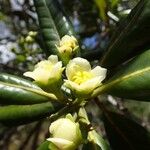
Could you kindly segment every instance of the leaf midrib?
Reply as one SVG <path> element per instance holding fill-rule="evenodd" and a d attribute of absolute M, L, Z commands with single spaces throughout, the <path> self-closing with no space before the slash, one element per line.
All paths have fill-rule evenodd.
<path fill-rule="evenodd" d="M 129 74 L 117 79 L 113 81 L 111 81 L 108 83 L 104 84 L 101 86 L 96 90 L 95 90 L 93 94 L 92 94 L 94 97 L 101 93 L 105 93 L 104 92 L 108 90 L 106 89 L 108 89 L 115 84 L 119 84 L 118 83 L 130 78 L 137 76 L 139 76 L 139 75 L 144 73 L 150 71 L 150 66 L 145 68 L 144 69 L 138 70 Z"/>
<path fill-rule="evenodd" d="M 56 23 L 55 23 L 51 13 L 47 5 L 47 4 L 46 0 L 44 0 L 45 6 L 47 9 L 51 18 L 51 21 L 54 26 L 54 30 L 55 30 L 57 35 L 60 41 L 60 36 L 56 26 Z"/>
<path fill-rule="evenodd" d="M 35 93 L 42 96 L 49 98 L 52 100 L 57 100 L 56 96 L 54 94 L 43 92 L 45 91 L 40 90 L 27 87 L 19 85 L 17 85 L 9 83 L 5 83 L 1 81 L 0 80 L 0 84 L 5 85 L 3 86 L 7 86 L 11 87 L 9 86 L 16 88 L 20 88 L 20 89 Z"/>

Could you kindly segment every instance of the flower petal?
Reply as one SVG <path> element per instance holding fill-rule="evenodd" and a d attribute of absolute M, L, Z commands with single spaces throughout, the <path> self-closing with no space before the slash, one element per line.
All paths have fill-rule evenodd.
<path fill-rule="evenodd" d="M 65 86 L 72 90 L 73 91 L 77 91 L 75 90 L 80 91 L 81 90 L 80 87 L 80 85 L 76 84 L 76 83 L 69 80 L 65 80 L 64 86 Z"/>
<path fill-rule="evenodd" d="M 81 87 L 79 88 L 84 89 L 82 90 L 88 92 L 86 93 L 91 93 L 94 89 L 101 85 L 101 80 L 102 76 L 98 77 L 96 77 L 89 80 L 85 82 L 80 85 Z"/>
<path fill-rule="evenodd" d="M 50 63 L 56 64 L 58 61 L 58 56 L 56 55 L 51 55 L 48 57 L 48 61 L 52 62 Z"/>
<path fill-rule="evenodd" d="M 78 57 L 76 58 L 75 58 L 69 62 L 69 64 L 67 66 L 66 71 L 66 75 L 69 80 L 72 80 L 73 76 L 77 73 L 75 72 L 82 71 L 90 71 L 91 69 L 90 63 L 85 59 Z"/>
<path fill-rule="evenodd" d="M 60 149 L 65 150 L 74 150 L 75 148 L 75 146 L 73 142 L 63 139 L 59 138 L 48 138 L 47 140 L 51 142 L 57 147 Z"/>
<path fill-rule="evenodd" d="M 99 66 L 96 66 L 95 68 L 91 70 L 91 72 L 95 77 L 98 76 L 103 76 L 104 79 L 106 77 L 107 69 L 103 68 Z"/>
<path fill-rule="evenodd" d="M 61 75 L 64 69 L 63 67 L 62 69 L 62 62 L 57 62 L 59 63 L 56 63 L 53 67 L 50 72 L 51 73 L 51 77 L 56 77 L 60 78 Z"/>

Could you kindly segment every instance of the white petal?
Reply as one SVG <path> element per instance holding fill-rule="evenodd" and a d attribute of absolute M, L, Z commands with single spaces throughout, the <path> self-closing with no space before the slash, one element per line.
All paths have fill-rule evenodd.
<path fill-rule="evenodd" d="M 95 68 L 91 70 L 91 73 L 95 76 L 102 76 L 106 77 L 107 69 L 103 68 L 99 66 L 96 66 Z"/>
<path fill-rule="evenodd" d="M 47 140 L 51 142 L 55 145 L 57 146 L 55 147 L 59 147 L 57 148 L 64 150 L 69 150 L 72 146 L 72 150 L 74 150 L 75 145 L 74 144 L 73 142 L 63 139 L 59 138 L 48 138 Z"/>
<path fill-rule="evenodd" d="M 54 134 L 54 131 L 58 129 L 57 128 L 61 125 L 59 124 L 62 124 L 64 120 L 64 118 L 61 118 L 57 120 L 52 123 L 51 124 L 49 128 L 49 132 L 52 134 Z"/>
<path fill-rule="evenodd" d="M 56 64 L 58 61 L 58 56 L 56 55 L 50 55 L 48 58 L 48 59 L 51 63 Z"/>
<path fill-rule="evenodd" d="M 32 72 L 25 72 L 23 75 L 27 77 L 29 77 L 33 79 L 35 79 L 35 74 Z"/>
<path fill-rule="evenodd" d="M 50 71 L 48 70 L 43 69 L 45 68 L 37 68 L 32 72 L 28 72 L 24 73 L 24 75 L 33 79 L 37 82 L 39 82 L 43 84 L 47 84 L 48 81 L 50 77 Z"/>
<path fill-rule="evenodd" d="M 78 57 L 76 58 L 75 58 L 69 62 L 69 64 L 67 66 L 66 71 L 66 75 L 69 80 L 72 80 L 73 76 L 77 73 L 75 72 L 82 71 L 90 71 L 91 69 L 90 63 L 85 59 Z"/>
<path fill-rule="evenodd" d="M 81 67 L 83 71 L 87 71 L 91 70 L 91 66 L 89 62 L 85 59 L 78 57 L 76 58 L 75 58 L 71 61 L 73 62 L 77 65 Z"/>
<path fill-rule="evenodd" d="M 64 85 L 69 88 L 73 91 L 77 91 L 75 90 L 80 91 L 81 90 L 80 87 L 81 86 L 76 83 L 69 80 L 65 80 L 65 84 Z"/>
<path fill-rule="evenodd" d="M 81 84 L 80 87 L 82 90 L 88 92 L 86 93 L 91 93 L 94 89 L 101 85 L 101 80 L 102 76 L 98 77 L 96 77 L 89 80 Z"/>
<path fill-rule="evenodd" d="M 63 73 L 64 68 L 62 68 L 62 62 L 57 62 L 59 63 L 56 63 L 53 67 L 50 72 L 51 73 L 51 77 L 57 77 L 55 78 L 59 77 L 57 78 L 61 77 L 62 71 Z"/>
<path fill-rule="evenodd" d="M 34 69 L 35 67 L 35 69 L 40 67 L 41 68 L 45 67 L 46 64 L 46 66 L 49 65 L 49 61 L 45 60 L 44 60 L 39 62 L 35 65 Z"/>

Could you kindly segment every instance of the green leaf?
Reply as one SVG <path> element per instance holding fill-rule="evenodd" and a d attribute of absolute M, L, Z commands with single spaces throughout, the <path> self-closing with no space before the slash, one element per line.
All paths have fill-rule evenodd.
<path fill-rule="evenodd" d="M 75 36 L 75 32 L 74 32 L 72 24 L 62 8 L 62 7 L 58 1 L 59 0 L 46 0 L 47 5 L 50 12 L 54 21 L 56 27 L 60 37 L 63 37 L 65 35 L 71 35 Z"/>
<path fill-rule="evenodd" d="M 0 81 L 2 81 L 6 83 L 10 83 L 18 85 L 27 86 L 25 87 L 40 89 L 39 87 L 32 82 L 28 80 L 21 78 L 20 77 L 5 73 L 0 73 Z"/>
<path fill-rule="evenodd" d="M 56 98 L 53 94 L 50 94 L 43 91 L 35 85 L 29 81 L 18 77 L 7 74 L 2 74 L 1 72 L 0 77 L 0 104 L 34 104 L 46 102 L 53 100 Z"/>
<path fill-rule="evenodd" d="M 119 4 L 120 0 L 110 0 L 111 2 L 111 6 L 112 8 L 117 6 Z"/>
<path fill-rule="evenodd" d="M 52 142 L 46 141 L 44 142 L 39 146 L 37 150 L 58 150 L 58 149 Z"/>
<path fill-rule="evenodd" d="M 51 150 L 47 147 L 49 147 L 50 142 L 48 141 L 43 142 L 40 146 L 39 146 L 37 150 Z"/>
<path fill-rule="evenodd" d="M 97 95 L 99 93 L 105 93 L 120 97 L 144 101 L 150 101 L 150 50 L 148 50 L 146 51 L 140 55 L 135 57 L 134 59 L 126 64 L 111 78 L 99 88 L 97 89 L 93 95 Z"/>
<path fill-rule="evenodd" d="M 150 139 L 149 134 L 146 129 L 141 126 L 137 123 L 130 119 L 122 115 L 116 113 L 110 112 L 105 112 L 104 115 L 104 122 L 106 133 L 110 143 L 111 147 L 115 150 L 148 150 L 150 147 Z"/>
<path fill-rule="evenodd" d="M 51 114 L 57 112 L 60 107 L 61 106 L 57 103 L 52 103 L 48 102 L 46 103 L 37 104 L 29 105 L 17 105 L 1 106 L 0 109 L 0 123 L 2 123 L 9 126 L 18 125 L 28 123 L 42 119 L 50 115 Z"/>
<path fill-rule="evenodd" d="M 138 4 L 131 12 L 128 17 L 124 20 L 122 22 L 115 32 L 109 45 L 106 52 L 102 58 L 101 63 L 102 66 L 108 68 L 106 69 L 111 69 L 116 66 L 119 65 L 124 62 L 130 58 L 131 58 L 137 54 L 145 49 L 146 49 L 150 48 L 150 37 L 149 39 L 150 31 L 150 26 L 149 28 L 150 22 L 150 1 L 148 0 L 141 0 Z"/>
<path fill-rule="evenodd" d="M 99 8 L 100 16 L 103 21 L 107 21 L 108 17 L 107 16 L 107 4 L 106 0 L 94 0 L 98 8 Z"/>
<path fill-rule="evenodd" d="M 88 143 L 83 145 L 83 150 L 110 150 L 110 148 L 106 141 L 99 135 L 101 134 L 99 134 L 95 131 L 94 130 L 90 132 L 89 137 L 89 138 L 93 140 L 89 141 L 88 142 Z"/>
<path fill-rule="evenodd" d="M 62 10 L 60 5 L 59 5 L 58 1 L 48 0 L 34 0 L 34 2 L 37 14 L 38 14 L 39 23 L 40 27 L 47 50 L 47 53 L 48 55 L 53 54 L 57 54 L 57 50 L 56 45 L 58 45 L 60 40 L 62 37 L 63 36 L 67 34 L 72 35 L 74 34 L 70 23 L 67 18 L 66 18 L 61 10 Z"/>

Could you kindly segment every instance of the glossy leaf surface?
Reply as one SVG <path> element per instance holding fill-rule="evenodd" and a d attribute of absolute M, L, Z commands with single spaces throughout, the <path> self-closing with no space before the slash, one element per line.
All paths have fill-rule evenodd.
<path fill-rule="evenodd" d="M 34 0 L 34 3 L 38 17 L 40 28 L 43 38 L 43 40 L 46 46 L 47 50 L 46 50 L 48 55 L 53 54 L 57 54 L 57 50 L 56 45 L 58 45 L 60 40 L 62 37 L 63 36 L 67 34 L 72 35 L 73 35 L 73 30 L 69 21 L 64 14 L 58 1 L 48 0 Z"/>
<path fill-rule="evenodd" d="M 10 83 L 18 85 L 20 85 L 32 88 L 41 89 L 39 87 L 32 82 L 28 80 L 21 78 L 17 76 L 5 73 L 0 73 L 0 81 L 2 81 L 6 83 Z"/>
<path fill-rule="evenodd" d="M 2 123 L 9 126 L 18 125 L 32 122 L 37 120 L 42 119 L 57 111 L 57 110 L 60 106 L 57 104 L 52 103 L 48 102 L 46 103 L 37 104 L 29 105 L 17 105 L 1 106 L 0 109 L 0 123 Z"/>
<path fill-rule="evenodd" d="M 137 123 L 122 115 L 116 113 L 110 112 L 106 112 L 104 115 L 104 123 L 106 131 L 107 136 L 111 145 L 112 149 L 117 150 L 148 150 L 150 146 L 150 141 L 149 134 L 146 129 L 141 126 Z"/>
<path fill-rule="evenodd" d="M 54 21 L 55 25 L 60 37 L 63 37 L 65 35 L 74 35 L 75 37 L 75 31 L 74 33 L 72 25 L 69 19 L 65 13 L 62 7 L 58 1 L 59 0 L 46 0 L 47 5 L 52 17 Z"/>
<path fill-rule="evenodd" d="M 2 74 L 1 72 L 0 77 L 0 103 L 3 104 L 33 104 L 46 102 L 52 100 L 50 97 L 51 97 L 51 94 L 49 94 L 43 91 L 31 82 L 30 81 L 7 74 Z M 56 97 L 53 95 L 52 95 L 52 96 Z"/>
<path fill-rule="evenodd" d="M 107 68 L 108 69 L 113 69 L 113 67 L 114 67 L 134 56 L 140 52 L 148 48 L 150 48 L 150 37 L 149 39 L 150 31 L 150 6 L 150 1 L 148 0 L 141 0 L 137 5 L 131 12 L 127 18 L 120 23 L 120 25 L 114 33 L 114 34 L 106 52 L 102 58 L 101 63 L 102 66 Z"/>
<path fill-rule="evenodd" d="M 150 101 L 150 50 L 147 50 L 142 54 L 138 56 L 137 56 L 131 61 L 122 67 L 113 77 L 108 80 L 105 84 L 95 91 L 95 93 L 100 93 L 102 92 L 123 98 L 133 99 L 137 100 L 146 101 Z"/>

